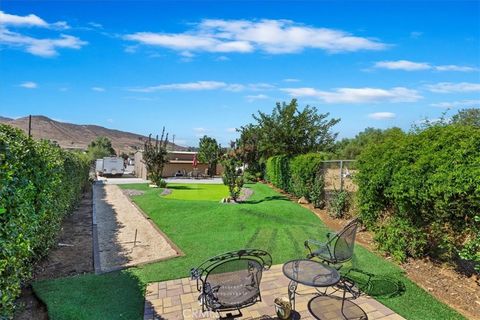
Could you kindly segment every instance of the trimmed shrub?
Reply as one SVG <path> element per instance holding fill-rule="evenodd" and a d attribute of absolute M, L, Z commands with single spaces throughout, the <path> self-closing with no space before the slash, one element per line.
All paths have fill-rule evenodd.
<path fill-rule="evenodd" d="M 275 186 L 287 192 L 290 190 L 290 180 L 289 159 L 287 156 L 281 155 L 279 156 L 275 156 L 268 159 L 266 165 L 266 175 L 267 181 L 271 182 Z"/>
<path fill-rule="evenodd" d="M 88 182 L 89 163 L 87 159 L 78 154 L 65 151 L 46 141 L 35 141 L 25 136 L 22 131 L 6 125 L 0 125 L 0 318 L 10 318 L 14 309 L 14 301 L 20 293 L 21 282 L 29 278 L 33 262 L 45 255 L 50 247 L 54 244 L 56 235 L 60 228 L 62 218 L 72 209 L 79 199 Z"/>
<path fill-rule="evenodd" d="M 351 201 L 349 193 L 347 191 L 343 190 L 344 191 L 334 191 L 330 198 L 328 202 L 328 209 L 329 215 L 335 218 L 342 218 L 349 210 L 350 205 Z"/>
<path fill-rule="evenodd" d="M 323 207 L 325 198 L 324 193 L 324 182 L 322 166 L 322 161 L 327 158 L 327 153 L 311 153 L 297 156 L 290 161 L 290 173 L 291 177 L 290 182 L 290 190 L 296 197 L 304 197 L 308 200 L 313 203 L 315 207 Z"/>
<path fill-rule="evenodd" d="M 388 133 L 382 142 L 369 145 L 362 153 L 357 164 L 359 171 L 356 176 L 359 189 L 357 193 L 360 217 L 366 225 L 375 231 L 380 247 L 401 261 L 409 256 L 416 257 L 428 254 L 437 258 L 451 259 L 464 242 L 473 236 L 475 222 L 474 217 L 480 210 L 480 129 L 471 126 L 457 125 L 431 126 L 425 130 L 406 134 L 397 129 Z"/>

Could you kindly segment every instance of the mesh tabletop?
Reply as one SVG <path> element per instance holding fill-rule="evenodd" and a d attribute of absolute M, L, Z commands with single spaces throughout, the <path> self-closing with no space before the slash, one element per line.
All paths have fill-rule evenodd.
<path fill-rule="evenodd" d="M 368 317 L 363 309 L 362 309 L 356 304 L 349 300 L 342 301 L 342 298 L 338 297 L 326 296 L 317 296 L 309 301 L 308 306 L 309 311 L 313 315 L 315 319 L 322 320 L 343 319 L 354 320 L 367 320 Z"/>
<path fill-rule="evenodd" d="M 295 282 L 314 287 L 325 287 L 334 285 L 340 281 L 340 275 L 337 270 L 331 267 L 315 261 L 307 259 L 300 259 L 298 260 L 293 260 L 288 262 L 283 265 L 283 272 L 286 277 Z"/>

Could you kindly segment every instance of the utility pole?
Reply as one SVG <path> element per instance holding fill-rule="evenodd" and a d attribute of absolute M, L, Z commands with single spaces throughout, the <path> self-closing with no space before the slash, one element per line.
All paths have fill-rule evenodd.
<path fill-rule="evenodd" d="M 29 115 L 28 130 L 28 137 L 30 138 L 32 137 L 31 132 L 31 123 L 32 117 L 33 116 Z"/>

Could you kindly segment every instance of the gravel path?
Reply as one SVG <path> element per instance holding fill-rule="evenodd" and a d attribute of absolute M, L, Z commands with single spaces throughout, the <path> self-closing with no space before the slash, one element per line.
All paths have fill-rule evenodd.
<path fill-rule="evenodd" d="M 94 184 L 94 191 L 95 215 L 98 231 L 98 248 L 101 272 L 105 272 L 176 256 L 178 255 L 166 239 L 139 211 L 128 199 L 126 195 L 116 185 Z M 136 243 L 134 246 L 136 230 L 137 232 Z"/>

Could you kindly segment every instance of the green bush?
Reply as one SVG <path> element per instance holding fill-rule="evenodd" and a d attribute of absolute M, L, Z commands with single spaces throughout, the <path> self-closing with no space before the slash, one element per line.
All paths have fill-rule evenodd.
<path fill-rule="evenodd" d="M 33 262 L 46 254 L 49 248 L 53 245 L 63 217 L 70 211 L 81 196 L 83 190 L 87 184 L 89 167 L 88 160 L 80 155 L 64 151 L 57 146 L 45 141 L 38 142 L 28 138 L 19 130 L 6 125 L 0 125 L 0 284 L 0 318 L 7 318 L 12 315 L 14 308 L 14 302 L 20 291 L 21 282 L 29 278 Z"/>
<path fill-rule="evenodd" d="M 275 156 L 268 159 L 266 165 L 266 179 L 270 182 L 275 186 L 287 192 L 290 190 L 290 178 L 289 159 L 287 156 L 282 155 L 278 156 Z"/>
<path fill-rule="evenodd" d="M 366 225 L 375 231 L 381 247 L 401 260 L 408 256 L 418 257 L 427 254 L 438 258 L 451 259 L 463 245 L 466 239 L 471 238 L 474 228 L 474 217 L 480 210 L 480 129 L 471 126 L 459 125 L 440 125 L 429 127 L 421 131 L 404 133 L 400 130 L 389 131 L 381 142 L 368 145 L 360 156 L 357 164 L 359 171 L 355 176 L 359 189 L 357 193 L 360 217 Z"/>
<path fill-rule="evenodd" d="M 324 180 L 322 166 L 322 161 L 327 158 L 327 154 L 323 153 L 311 153 L 297 156 L 290 161 L 290 173 L 291 177 L 290 184 L 290 190 L 296 197 L 304 197 L 313 203 L 315 207 L 324 207 Z"/>
<path fill-rule="evenodd" d="M 351 200 L 348 192 L 344 190 L 340 191 L 334 191 L 330 199 L 329 200 L 329 204 L 328 209 L 329 215 L 335 218 L 342 218 L 349 209 Z"/>

